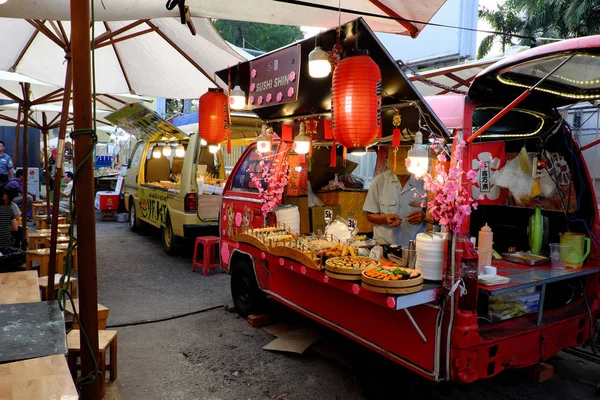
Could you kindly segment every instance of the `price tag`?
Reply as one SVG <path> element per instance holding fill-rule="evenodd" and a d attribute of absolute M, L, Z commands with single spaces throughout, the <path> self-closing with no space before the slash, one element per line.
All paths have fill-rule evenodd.
<path fill-rule="evenodd" d="M 324 212 L 324 217 L 325 221 L 327 224 L 330 223 L 333 218 L 333 210 L 329 209 L 325 209 Z"/>
<path fill-rule="evenodd" d="M 354 219 L 348 219 L 348 223 L 347 226 L 349 230 L 353 232 L 357 230 L 357 221 Z"/>

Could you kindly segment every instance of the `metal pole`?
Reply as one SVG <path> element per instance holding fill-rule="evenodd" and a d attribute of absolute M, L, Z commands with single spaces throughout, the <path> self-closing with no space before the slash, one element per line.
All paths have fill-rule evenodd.
<path fill-rule="evenodd" d="M 99 364 L 98 348 L 97 291 L 96 246 L 94 195 L 94 182 L 93 159 L 89 158 L 83 163 L 84 159 L 92 149 L 93 140 L 91 135 L 83 134 L 74 138 L 75 169 L 79 168 L 74 188 L 78 205 L 76 210 L 79 265 L 79 285 L 80 289 L 79 312 L 81 322 L 86 331 L 91 350 L 85 345 L 85 335 L 81 334 L 81 353 L 82 375 L 86 376 L 94 371 L 94 358 Z M 70 0 L 71 14 L 71 31 L 73 83 L 73 119 L 75 131 L 82 129 L 89 129 L 93 128 L 92 113 L 92 87 L 90 22 L 90 1 Z M 81 394 L 84 400 L 100 398 L 100 377 L 91 383 L 83 386 Z"/>
<path fill-rule="evenodd" d="M 23 237 L 27 238 L 27 214 L 28 204 L 27 200 L 28 186 L 28 130 L 29 118 L 30 96 L 30 84 L 27 83 L 22 84 L 24 102 L 23 103 L 23 176 L 22 211 L 22 217 Z"/>
<path fill-rule="evenodd" d="M 17 119 L 15 141 L 15 151 L 13 156 L 14 164 L 14 168 L 17 169 L 17 164 L 16 164 L 19 157 L 18 153 L 19 149 L 20 134 L 21 126 L 22 106 L 22 102 L 19 102 Z"/>
<path fill-rule="evenodd" d="M 529 96 L 533 91 L 536 88 L 551 76 L 559 69 L 579 53 L 576 50 L 571 56 L 564 60 L 556 67 L 547 74 L 541 79 L 533 86 L 525 91 L 491 119 L 482 127 L 470 136 L 466 141 L 468 144 L 486 131 L 494 124 L 506 114 L 514 108 Z"/>

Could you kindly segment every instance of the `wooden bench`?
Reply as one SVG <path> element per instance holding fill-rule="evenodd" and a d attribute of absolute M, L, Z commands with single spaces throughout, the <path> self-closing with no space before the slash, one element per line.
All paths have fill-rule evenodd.
<path fill-rule="evenodd" d="M 109 381 L 114 382 L 117 378 L 117 361 L 118 339 L 116 330 L 99 330 L 98 333 L 100 358 L 101 380 L 101 397 L 104 396 L 105 390 L 106 372 L 109 371 Z M 72 329 L 67 336 L 68 358 L 68 363 L 73 379 L 77 379 L 79 368 L 77 360 L 81 353 L 80 333 L 80 329 Z M 107 360 L 106 354 L 107 350 L 110 350 L 109 366 L 105 365 Z"/>
<path fill-rule="evenodd" d="M 41 291 L 41 295 L 42 301 L 46 301 L 46 297 L 47 289 L 49 282 L 48 276 L 38 277 L 39 288 Z M 70 292 L 72 297 L 75 298 L 77 297 L 77 278 L 70 277 Z M 60 274 L 55 274 L 54 284 L 55 298 L 57 298 L 56 293 L 60 287 L 60 278 L 63 276 Z M 65 277 L 65 285 L 67 281 Z"/>
<path fill-rule="evenodd" d="M 77 247 L 74 247 L 72 251 L 73 257 L 73 262 L 72 266 L 74 270 L 78 271 L 78 258 Z M 57 245 L 57 249 L 64 250 L 66 254 L 68 248 L 68 243 L 58 243 Z M 65 255 L 65 259 L 66 261 L 66 257 Z"/>

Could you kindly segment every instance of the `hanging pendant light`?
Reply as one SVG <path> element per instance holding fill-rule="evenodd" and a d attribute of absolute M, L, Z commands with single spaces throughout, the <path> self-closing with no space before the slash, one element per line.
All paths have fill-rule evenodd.
<path fill-rule="evenodd" d="M 163 147 L 162 151 L 162 155 L 166 157 L 170 157 L 172 153 L 172 150 L 170 146 L 168 145 L 167 145 Z"/>
<path fill-rule="evenodd" d="M 181 158 L 185 156 L 186 151 L 183 145 L 181 144 L 179 144 L 176 149 L 175 152 L 176 157 L 177 157 Z"/>
<path fill-rule="evenodd" d="M 271 149 L 271 141 L 268 135 L 267 134 L 267 126 L 263 124 L 261 129 L 261 133 L 259 137 L 258 137 L 256 141 L 257 145 L 257 151 L 261 153 L 265 153 L 270 151 Z"/>
<path fill-rule="evenodd" d="M 230 97 L 230 107 L 233 109 L 237 110 L 241 110 L 245 108 L 246 99 L 246 95 L 239 85 L 237 85 L 231 90 Z"/>
<path fill-rule="evenodd" d="M 355 156 L 363 156 L 367 154 L 367 148 L 365 147 L 357 147 L 350 150 L 349 153 Z"/>
<path fill-rule="evenodd" d="M 422 134 L 419 130 L 415 136 L 415 142 L 412 148 L 408 152 L 408 156 L 409 164 L 407 167 L 408 171 L 419 177 L 423 176 L 427 172 L 429 161 L 428 150 L 423 144 L 423 138 Z"/>
<path fill-rule="evenodd" d="M 328 53 L 323 50 L 319 45 L 318 38 L 318 34 L 315 37 L 315 47 L 309 54 L 309 75 L 314 78 L 323 78 L 328 76 L 331 72 L 331 65 Z"/>
<path fill-rule="evenodd" d="M 299 154 L 307 154 L 310 149 L 310 139 L 305 133 L 305 123 L 301 121 L 300 126 L 299 134 L 295 137 L 294 142 L 294 151 Z"/>
<path fill-rule="evenodd" d="M 344 57 L 339 63 L 333 72 L 332 85 L 332 129 L 337 142 L 351 151 L 356 148 L 364 148 L 370 145 L 377 136 L 381 127 L 381 73 L 379 68 L 366 50 L 357 50 L 354 55 Z"/>
<path fill-rule="evenodd" d="M 152 153 L 153 158 L 157 159 L 162 157 L 162 153 L 159 147 L 157 146 L 155 146 Z"/>
<path fill-rule="evenodd" d="M 208 148 L 210 153 L 215 154 L 221 149 L 221 145 L 219 144 L 217 145 L 209 145 Z"/>

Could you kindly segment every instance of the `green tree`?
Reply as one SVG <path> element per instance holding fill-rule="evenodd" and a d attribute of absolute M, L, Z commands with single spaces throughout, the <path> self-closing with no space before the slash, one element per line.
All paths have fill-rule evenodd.
<path fill-rule="evenodd" d="M 299 27 L 295 26 L 276 25 L 224 20 L 215 20 L 213 23 L 215 28 L 224 39 L 239 47 L 268 52 L 282 47 L 304 38 L 303 33 Z"/>
<path fill-rule="evenodd" d="M 525 23 L 520 17 L 519 13 L 522 8 L 510 2 L 498 6 L 498 10 L 494 11 L 488 9 L 484 7 L 479 10 L 479 18 L 484 20 L 489 23 L 493 30 L 504 34 L 490 34 L 483 39 L 478 49 L 477 58 L 481 58 L 488 54 L 496 40 L 500 41 L 502 52 L 506 51 L 507 46 L 514 45 L 511 34 L 517 34 L 523 30 Z"/>

